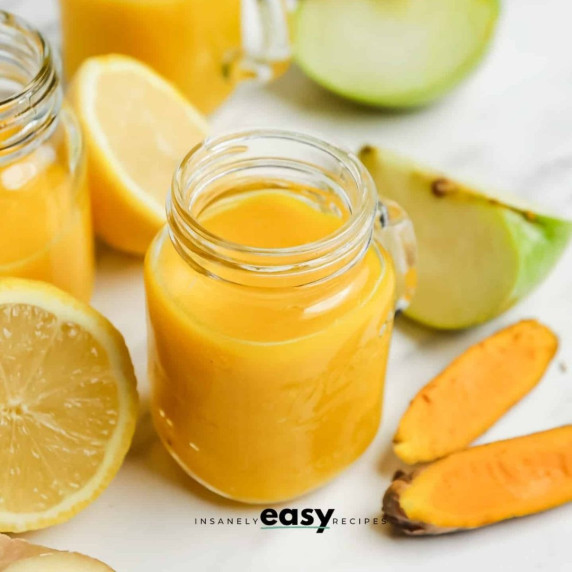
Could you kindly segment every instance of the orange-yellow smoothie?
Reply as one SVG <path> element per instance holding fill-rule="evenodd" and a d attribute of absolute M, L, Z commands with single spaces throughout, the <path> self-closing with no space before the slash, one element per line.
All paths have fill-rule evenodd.
<path fill-rule="evenodd" d="M 92 290 L 94 268 L 92 231 L 88 195 L 84 179 L 83 166 L 72 173 L 70 164 L 73 160 L 69 137 L 62 121 L 51 137 L 30 152 L 21 157 L 0 165 L 0 276 L 12 276 L 49 282 L 67 291 L 81 300 L 88 301 Z"/>
<path fill-rule="evenodd" d="M 188 98 L 204 113 L 212 111 L 230 94 L 234 87 L 234 82 L 226 73 L 229 61 L 241 49 L 241 0 L 60 0 L 62 22 L 64 66 L 68 80 L 86 57 L 116 53 L 130 55 L 150 65 L 162 75 L 177 85 Z"/>
<path fill-rule="evenodd" d="M 352 267 L 341 274 L 297 288 L 286 282 L 266 288 L 233 284 L 207 276 L 190 266 L 175 250 L 165 229 L 155 240 L 147 256 L 145 272 L 150 326 L 150 372 L 152 384 L 152 408 L 156 426 L 164 443 L 187 472 L 218 493 L 241 501 L 267 503 L 293 498 L 324 483 L 357 458 L 374 438 L 380 418 L 385 370 L 394 306 L 394 271 L 387 254 L 374 243 Z M 311 243 L 335 232 L 348 217 L 324 211 L 286 191 L 266 190 L 237 196 L 205 211 L 198 219 L 203 227 L 228 241 L 260 248 L 285 248 Z"/>

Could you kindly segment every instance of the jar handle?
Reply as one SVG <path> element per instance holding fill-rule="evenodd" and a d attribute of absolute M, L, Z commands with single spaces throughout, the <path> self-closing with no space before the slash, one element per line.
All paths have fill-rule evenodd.
<path fill-rule="evenodd" d="M 247 80 L 269 81 L 283 74 L 289 66 L 291 55 L 291 44 L 290 40 L 288 18 L 285 0 L 242 0 L 243 10 L 243 48 L 230 56 L 224 67 L 226 75 L 236 82 Z"/>
<path fill-rule="evenodd" d="M 377 219 L 375 229 L 375 238 L 388 252 L 392 258 L 396 274 L 396 310 L 403 310 L 408 307 L 415 292 L 417 280 L 416 268 L 417 260 L 417 245 L 413 225 L 405 211 L 395 202 L 382 197 L 377 206 Z"/>

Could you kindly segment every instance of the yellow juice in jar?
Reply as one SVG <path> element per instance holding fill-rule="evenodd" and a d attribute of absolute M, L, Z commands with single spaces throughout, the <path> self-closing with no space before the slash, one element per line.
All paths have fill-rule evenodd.
<path fill-rule="evenodd" d="M 0 165 L 0 276 L 12 276 L 49 282 L 76 296 L 80 300 L 89 301 L 93 284 L 94 267 L 93 254 L 93 241 L 88 194 L 82 164 L 75 168 L 70 167 L 74 152 L 70 147 L 71 139 L 65 117 L 50 138 L 28 153 Z"/>
<path fill-rule="evenodd" d="M 62 21 L 64 65 L 67 77 L 71 77 L 84 59 L 91 56 L 112 53 L 119 53 L 132 56 L 148 64 L 173 83 L 204 113 L 212 112 L 234 89 L 234 80 L 226 74 L 229 61 L 241 50 L 241 0 L 60 0 Z"/>
<path fill-rule="evenodd" d="M 165 229 L 155 240 L 147 255 L 145 272 L 150 326 L 149 368 L 152 382 L 152 406 L 156 428 L 168 449 L 188 473 L 219 494 L 247 502 L 276 502 L 298 496 L 326 482 L 358 457 L 374 438 L 380 420 L 384 377 L 394 309 L 395 275 L 388 254 L 373 242 L 355 264 L 337 276 L 303 288 L 292 288 L 288 279 L 268 290 L 220 281 L 195 270 L 177 253 Z M 284 190 L 269 190 L 230 198 L 199 216 L 201 226 L 227 241 L 260 248 L 279 249 L 311 243 L 334 233 L 345 222 L 346 216 L 323 211 Z"/>

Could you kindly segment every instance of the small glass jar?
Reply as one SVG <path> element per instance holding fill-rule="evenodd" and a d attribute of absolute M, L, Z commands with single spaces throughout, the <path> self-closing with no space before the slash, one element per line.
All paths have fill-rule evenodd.
<path fill-rule="evenodd" d="M 232 92 L 241 80 L 257 78 L 265 80 L 278 76 L 287 69 L 290 57 L 288 21 L 283 0 L 93 0 L 59 0 L 62 29 L 64 64 L 66 76 L 70 79 L 83 61 L 89 57 L 114 53 L 129 55 L 146 63 L 178 87 L 201 112 L 208 113 L 217 108 Z"/>
<path fill-rule="evenodd" d="M 42 36 L 20 19 L 6 12 L 0 12 L 0 169 L 0 276 L 12 276 L 49 282 L 85 301 L 90 299 L 94 275 L 93 242 L 88 193 L 85 179 L 82 141 L 78 125 L 70 109 L 62 103 L 62 89 L 53 52 Z"/>
<path fill-rule="evenodd" d="M 167 207 L 168 224 L 156 238 L 146 256 L 145 275 L 149 322 L 149 370 L 152 387 L 152 413 L 158 433 L 171 454 L 189 474 L 216 493 L 244 502 L 269 503 L 294 498 L 325 483 L 359 457 L 376 435 L 380 419 L 386 363 L 396 305 L 404 307 L 411 296 L 414 280 L 415 240 L 410 222 L 397 205 L 380 200 L 370 175 L 355 156 L 315 138 L 281 131 L 254 131 L 205 141 L 184 159 L 174 179 Z M 270 208 L 255 211 L 253 217 L 229 216 L 231 232 L 248 223 L 271 237 L 281 225 L 297 224 L 304 237 L 313 234 L 299 222 L 272 218 L 273 205 L 293 200 L 308 221 L 339 218 L 335 230 L 317 239 L 287 247 L 255 247 L 226 239 L 206 228 L 205 213 L 237 212 L 228 209 L 269 192 L 275 193 Z"/>

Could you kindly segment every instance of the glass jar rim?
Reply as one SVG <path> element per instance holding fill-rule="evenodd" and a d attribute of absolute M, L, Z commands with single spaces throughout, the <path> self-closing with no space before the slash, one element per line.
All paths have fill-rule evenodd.
<path fill-rule="evenodd" d="M 277 129 L 252 129 L 209 138 L 196 146 L 184 157 L 173 177 L 171 190 L 167 199 L 167 215 L 171 240 L 179 252 L 188 260 L 198 253 L 237 268 L 245 268 L 240 259 L 246 255 L 249 259 L 248 270 L 268 275 L 283 275 L 301 268 L 306 270 L 330 264 L 349 252 L 365 252 L 371 240 L 378 202 L 376 187 L 369 173 L 355 154 L 312 135 Z M 191 212 L 193 201 L 208 182 L 209 177 L 215 179 L 233 171 L 232 165 L 217 171 L 217 165 L 245 151 L 249 144 L 275 141 L 322 153 L 343 169 L 346 177 L 345 184 L 355 186 L 354 199 L 347 220 L 331 234 L 317 240 L 286 248 L 262 248 L 229 241 L 207 230 Z M 309 163 L 293 158 L 288 164 L 291 170 L 309 168 Z M 276 157 L 261 155 L 256 158 L 261 162 L 279 161 Z M 345 192 L 341 184 L 322 171 L 321 175 Z M 234 171 L 247 167 L 234 165 Z"/>
<path fill-rule="evenodd" d="M 5 10 L 0 10 L 0 28 L 6 26 L 31 37 L 36 40 L 39 46 L 38 53 L 38 59 L 40 63 L 36 72 L 21 89 L 16 91 L 12 94 L 5 98 L 0 98 L 0 110 L 4 106 L 9 104 L 36 90 L 43 83 L 44 79 L 50 72 L 52 65 L 52 55 L 50 46 L 41 33 L 36 28 L 29 24 L 23 19 Z"/>
<path fill-rule="evenodd" d="M 38 30 L 19 17 L 7 11 L 0 10 L 0 33 L 5 33 L 9 39 L 3 47 L 7 53 L 7 65 L 13 64 L 18 66 L 24 77 L 22 82 L 13 92 L 0 100 L 0 132 L 5 130 L 8 134 L 0 146 L 0 158 L 11 157 L 23 151 L 33 141 L 43 140 L 51 131 L 62 105 L 62 92 L 54 54 L 49 44 Z"/>

